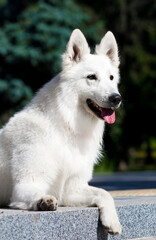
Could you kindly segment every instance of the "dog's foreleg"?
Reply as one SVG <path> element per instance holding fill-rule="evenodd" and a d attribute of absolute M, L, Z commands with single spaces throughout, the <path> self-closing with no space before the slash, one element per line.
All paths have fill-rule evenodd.
<path fill-rule="evenodd" d="M 101 221 L 107 232 L 114 235 L 119 234 L 120 234 L 122 228 L 119 222 L 115 207 L 114 201 L 110 194 L 106 191 L 102 189 L 89 186 L 86 182 L 86 185 L 78 180 L 71 180 L 70 183 L 66 184 L 64 193 L 63 198 L 62 204 L 66 206 L 96 206 L 99 208 L 100 212 L 100 217 Z"/>

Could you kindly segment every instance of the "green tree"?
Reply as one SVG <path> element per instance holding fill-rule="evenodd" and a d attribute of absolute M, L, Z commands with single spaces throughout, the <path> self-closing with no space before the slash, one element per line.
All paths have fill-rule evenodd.
<path fill-rule="evenodd" d="M 16 110 L 20 108 L 32 97 L 32 90 L 35 91 L 40 87 L 54 75 L 60 71 L 61 67 L 61 55 L 65 50 L 66 44 L 70 35 L 74 28 L 80 28 L 87 36 L 91 45 L 98 40 L 104 24 L 100 22 L 93 24 L 92 11 L 87 9 L 84 10 L 72 0 L 65 0 L 61 1 L 51 0 L 40 0 L 24 1 L 18 0 L 14 1 L 10 0 L 1 0 L 0 3 L 0 100 L 3 107 L 0 109 L 1 118 L 4 113 Z"/>

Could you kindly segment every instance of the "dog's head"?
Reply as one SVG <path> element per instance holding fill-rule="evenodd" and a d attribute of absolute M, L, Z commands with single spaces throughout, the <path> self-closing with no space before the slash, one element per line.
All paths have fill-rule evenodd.
<path fill-rule="evenodd" d="M 74 94 L 77 95 L 81 104 L 87 112 L 93 116 L 104 120 L 109 123 L 114 123 L 115 119 L 115 111 L 120 105 L 121 101 L 121 97 L 118 91 L 119 73 L 118 67 L 119 65 L 118 49 L 116 41 L 114 36 L 111 32 L 107 32 L 101 41 L 99 45 L 97 45 L 95 50 L 95 54 L 90 54 L 90 50 L 86 40 L 84 36 L 80 30 L 76 29 L 72 33 L 68 43 L 66 51 L 63 55 L 63 72 L 68 79 L 70 85 L 74 84 L 76 90 Z"/>

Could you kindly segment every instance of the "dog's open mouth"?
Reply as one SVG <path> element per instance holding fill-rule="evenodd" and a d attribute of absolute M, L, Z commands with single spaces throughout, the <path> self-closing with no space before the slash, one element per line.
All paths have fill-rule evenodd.
<path fill-rule="evenodd" d="M 90 99 L 87 99 L 87 104 L 88 106 L 95 115 L 100 118 L 105 120 L 107 123 L 112 124 L 115 122 L 115 111 L 114 111 L 110 108 L 103 108 L 99 106 L 94 102 Z"/>

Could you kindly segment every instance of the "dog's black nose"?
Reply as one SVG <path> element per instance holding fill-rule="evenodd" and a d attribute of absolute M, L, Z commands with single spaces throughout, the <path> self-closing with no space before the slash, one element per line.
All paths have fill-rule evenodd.
<path fill-rule="evenodd" d="M 122 100 L 121 95 L 115 93 L 113 94 L 109 97 L 109 100 L 114 107 L 116 107 L 121 101 Z"/>

